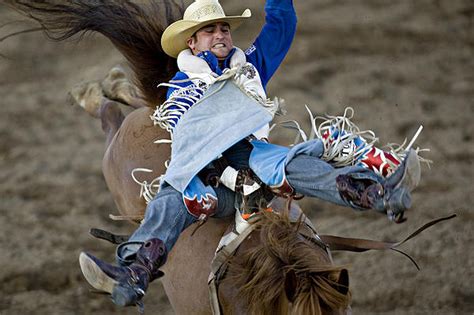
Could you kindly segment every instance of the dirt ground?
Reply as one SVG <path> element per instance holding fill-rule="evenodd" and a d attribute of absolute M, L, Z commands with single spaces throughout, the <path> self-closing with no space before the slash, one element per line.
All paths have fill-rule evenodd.
<path fill-rule="evenodd" d="M 338 253 L 334 255 L 337 263 L 349 265 L 354 314 L 474 314 L 474 201 L 473 186 L 474 164 L 474 3 L 470 0 L 311 0 L 294 0 L 299 20 L 297 35 L 290 53 L 268 87 L 269 95 L 286 98 L 290 118 L 297 118 L 309 127 L 303 105 L 307 104 L 316 113 L 340 114 L 347 105 L 355 109 L 355 120 L 362 129 L 373 129 L 383 143 L 403 141 L 404 137 L 411 137 L 421 123 L 425 128 L 416 145 L 432 150 L 424 155 L 435 162 L 430 169 L 424 166 L 421 184 L 413 195 L 413 207 L 407 214 L 408 222 L 398 225 L 390 222 L 382 215 L 372 212 L 358 212 L 317 201 L 306 200 L 303 204 L 321 233 L 386 240 L 400 239 L 429 220 L 457 212 L 458 218 L 435 227 L 402 246 L 421 266 L 420 272 L 404 257 L 394 252 Z M 101 173 L 101 160 L 104 149 L 104 137 L 98 121 L 91 118 L 79 108 L 68 105 L 67 92 L 79 81 L 102 78 L 111 67 L 124 60 L 105 39 L 93 36 L 79 43 L 53 43 L 37 32 L 6 39 L 0 46 L 0 119 L 0 314 L 136 314 L 136 308 L 118 309 L 104 296 L 92 294 L 81 275 L 77 259 L 81 250 L 88 250 L 103 258 L 113 260 L 114 247 L 93 239 L 86 232 L 93 226 L 126 233 L 134 229 L 131 224 L 114 222 L 108 219 L 109 213 L 117 213 Z M 254 21 L 235 34 L 237 44 L 245 49 L 263 23 L 263 1 L 222 1 L 227 12 L 237 14 L 247 7 L 253 9 Z M 152 285 L 145 300 L 149 314 L 173 314 L 159 282 Z M 0 5 L 0 24 L 24 19 L 8 8 Z M 0 27 L 0 37 L 29 25 L 23 22 Z M 288 142 L 294 137 L 279 132 L 278 142 Z"/>

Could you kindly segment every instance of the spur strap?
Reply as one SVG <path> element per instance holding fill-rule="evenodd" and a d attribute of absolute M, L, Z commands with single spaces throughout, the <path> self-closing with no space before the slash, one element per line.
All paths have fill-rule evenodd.
<path fill-rule="evenodd" d="M 89 232 L 89 234 L 96 238 L 100 239 L 105 240 L 113 244 L 117 244 L 117 245 L 125 242 L 129 240 L 129 235 L 120 235 L 109 232 L 108 231 L 96 228 L 91 228 Z"/>

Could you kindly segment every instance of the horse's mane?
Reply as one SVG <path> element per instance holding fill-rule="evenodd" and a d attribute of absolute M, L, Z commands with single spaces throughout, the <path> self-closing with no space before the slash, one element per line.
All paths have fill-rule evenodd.
<path fill-rule="evenodd" d="M 343 268 L 331 265 L 329 258 L 322 249 L 311 243 L 299 233 L 300 224 L 291 223 L 287 215 L 279 215 L 272 213 L 264 213 L 261 220 L 257 221 L 260 240 L 258 245 L 241 254 L 239 259 L 232 260 L 230 263 L 232 267 L 229 275 L 239 288 L 239 297 L 247 304 L 249 314 L 275 314 L 275 306 L 279 306 L 282 313 L 286 313 L 291 305 L 291 314 L 322 314 L 323 309 L 329 309 L 333 310 L 344 309 L 348 306 L 351 298 L 347 288 L 340 289 L 338 281 L 341 271 L 346 272 Z"/>
<path fill-rule="evenodd" d="M 150 1 L 146 3 L 142 0 L 138 4 L 128 0 L 114 1 L 108 0 L 70 0 L 66 1 L 46 0 L 41 1 L 21 0 L 6 0 L 7 4 L 38 22 L 50 38 L 58 41 L 70 38 L 78 33 L 79 39 L 89 32 L 96 32 L 106 36 L 128 61 L 135 77 L 135 83 L 139 88 L 149 106 L 154 107 L 164 100 L 166 89 L 156 89 L 159 83 L 169 81 L 177 70 L 176 60 L 166 55 L 161 48 L 161 37 L 166 27 L 183 16 L 184 4 L 173 1 Z"/>

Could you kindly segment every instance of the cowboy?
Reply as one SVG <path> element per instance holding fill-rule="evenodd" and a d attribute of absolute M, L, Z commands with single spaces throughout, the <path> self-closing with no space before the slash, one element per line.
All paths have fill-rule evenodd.
<path fill-rule="evenodd" d="M 409 151 L 403 160 L 395 159 L 380 174 L 373 171 L 375 148 L 367 144 L 361 136 L 330 129 L 319 139 L 305 142 L 290 149 L 267 143 L 269 129 L 268 125 L 276 111 L 277 104 L 267 101 L 266 85 L 285 57 L 294 36 L 296 27 L 296 15 L 291 0 L 266 0 L 266 22 L 259 36 L 245 52 L 233 45 L 231 33 L 252 15 L 248 9 L 239 16 L 226 16 L 217 0 L 197 0 L 186 9 L 183 19 L 171 24 L 165 31 L 162 38 L 163 51 L 176 59 L 180 70 L 170 82 L 162 85 L 168 88 L 167 101 L 160 105 L 153 116 L 154 122 L 170 132 L 173 142 L 171 160 L 160 191 L 147 207 L 144 220 L 128 241 L 117 247 L 117 267 L 86 253 L 80 253 L 80 265 L 86 280 L 95 288 L 111 294 L 114 303 L 123 306 L 139 304 L 150 283 L 164 274 L 158 269 L 165 263 L 167 254 L 172 248 L 182 231 L 198 220 L 212 215 L 218 218 L 233 215 L 237 192 L 245 195 L 264 185 L 272 188 L 274 192 L 288 196 L 296 193 L 319 198 L 357 209 L 375 209 L 383 212 L 400 213 L 410 206 L 410 193 L 419 181 L 419 164 L 415 151 Z M 348 134 L 353 144 L 362 141 L 364 145 L 356 145 L 361 154 L 349 158 L 359 161 L 348 166 L 336 168 L 321 158 L 327 150 L 327 144 L 337 143 Z M 249 170 L 257 175 L 261 182 L 244 183 Z M 377 156 L 392 159 L 390 153 L 377 151 Z M 207 150 L 198 151 L 205 145 Z"/>

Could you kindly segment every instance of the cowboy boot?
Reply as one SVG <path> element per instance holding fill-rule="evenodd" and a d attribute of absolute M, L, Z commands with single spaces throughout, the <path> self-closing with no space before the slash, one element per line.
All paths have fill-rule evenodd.
<path fill-rule="evenodd" d="M 416 187 L 420 180 L 420 163 L 417 154 L 414 150 L 409 150 L 403 160 L 390 176 L 389 176 L 381 183 L 375 180 L 364 178 L 360 178 L 355 174 L 351 174 L 339 175 L 336 179 L 337 187 L 342 198 L 344 200 L 356 208 L 363 209 L 375 209 L 378 211 L 387 213 L 389 219 L 398 223 L 403 222 L 403 211 L 411 207 L 411 193 Z"/>
<path fill-rule="evenodd" d="M 111 294 L 112 301 L 117 305 L 122 306 L 127 306 L 140 305 L 140 301 L 144 296 L 150 282 L 164 275 L 158 268 L 164 264 L 166 255 L 166 250 L 164 244 L 160 239 L 155 238 L 147 241 L 141 246 L 137 252 L 135 261 L 128 266 L 114 266 L 103 261 L 87 253 L 81 252 L 79 259 L 81 269 L 84 276 L 91 286 L 98 290 Z"/>
<path fill-rule="evenodd" d="M 406 154 L 405 158 L 399 166 L 386 180 L 384 184 L 384 209 L 387 214 L 389 219 L 397 223 L 400 223 L 404 221 L 403 216 L 405 210 L 411 207 L 411 193 L 419 184 L 421 176 L 420 160 L 415 150 L 411 149 Z"/>
<path fill-rule="evenodd" d="M 382 150 L 374 145 L 379 141 L 373 132 L 369 130 L 362 131 L 350 120 L 353 116 L 353 108 L 346 108 L 343 116 L 328 116 L 325 118 L 318 117 L 324 121 L 317 128 L 315 123 L 313 125 L 313 130 L 317 137 L 323 144 L 324 149 L 321 158 L 335 167 L 354 166 L 361 166 L 368 169 L 385 178 L 390 177 L 399 167 L 403 160 L 405 160 L 409 150 L 421 132 L 423 126 L 421 126 L 410 142 L 404 149 L 402 145 L 397 148 L 392 146 L 387 150 Z M 314 122 L 317 118 L 312 118 Z"/>

